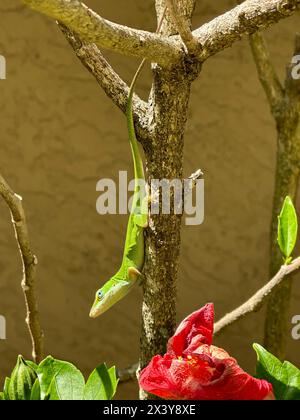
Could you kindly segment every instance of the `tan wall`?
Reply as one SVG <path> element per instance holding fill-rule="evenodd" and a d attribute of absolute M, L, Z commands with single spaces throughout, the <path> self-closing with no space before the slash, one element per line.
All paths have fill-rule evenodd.
<path fill-rule="evenodd" d="M 101 360 L 123 367 L 138 359 L 141 294 L 137 287 L 125 300 L 98 320 L 89 320 L 88 314 L 95 288 L 115 271 L 121 257 L 126 217 L 97 215 L 95 208 L 96 197 L 95 184 L 102 177 L 117 178 L 119 170 L 132 170 L 124 118 L 97 86 L 93 79 L 77 60 L 53 22 L 21 6 L 19 0 L 1 0 L 0 53 L 7 57 L 8 79 L 0 82 L 1 136 L 0 171 L 24 199 L 33 245 L 39 260 L 38 274 L 41 315 L 46 335 L 47 353 L 72 361 L 87 373 Z M 194 82 L 186 136 L 185 167 L 186 176 L 200 166 L 205 173 L 206 218 L 203 226 L 183 228 L 181 267 L 178 288 L 178 319 L 209 301 L 215 301 L 217 318 L 244 300 L 267 280 L 268 256 L 268 235 L 273 186 L 276 133 L 262 89 L 258 82 L 247 42 L 243 41 L 205 63 L 200 79 Z M 7 317 L 7 341 L 0 341 L 0 375 L 2 379 L 11 369 L 18 353 L 30 354 L 28 335 L 24 325 L 24 303 L 20 287 L 21 267 L 7 208 L 0 202 L 0 313 Z M 234 326 L 218 342 L 238 358 L 243 367 L 254 370 L 254 355 L 251 347 L 252 341 L 262 341 L 263 312 L 246 319 Z M 95 1 L 86 2 L 100 11 L 102 15 L 117 22 L 153 30 L 153 1 L 126 1 Z M 294 34 L 299 27 L 299 16 L 279 24 L 267 33 L 274 63 L 281 76 L 292 52 Z M 199 2 L 195 22 L 196 26 L 234 5 L 234 1 L 206 1 Z M 136 60 L 108 54 L 124 78 L 128 81 L 136 67 Z M 300 343 L 289 339 L 288 358 L 300 366 Z M 300 286 L 295 284 L 291 316 L 300 312 Z M 120 387 L 119 398 L 134 398 L 136 388 L 133 384 Z M 150 83 L 144 78 L 139 85 L 146 95 Z"/>

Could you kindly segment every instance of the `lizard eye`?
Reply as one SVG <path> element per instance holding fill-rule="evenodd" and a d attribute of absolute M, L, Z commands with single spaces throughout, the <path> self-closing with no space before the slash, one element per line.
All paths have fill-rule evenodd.
<path fill-rule="evenodd" d="M 98 300 L 102 300 L 104 296 L 104 293 L 102 291 L 98 291 L 97 296 Z"/>

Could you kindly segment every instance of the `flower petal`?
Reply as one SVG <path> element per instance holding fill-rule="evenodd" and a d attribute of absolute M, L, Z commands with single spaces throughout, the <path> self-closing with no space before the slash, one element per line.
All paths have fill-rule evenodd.
<path fill-rule="evenodd" d="M 231 363 L 228 358 L 228 364 L 223 374 L 219 379 L 212 381 L 209 385 L 200 387 L 194 395 L 195 399 L 206 400 L 262 400 L 272 395 L 272 385 L 266 381 L 257 379 L 246 373 L 235 363 L 234 359 L 231 359 Z"/>
<path fill-rule="evenodd" d="M 272 385 L 264 380 L 259 380 L 249 375 L 240 368 L 234 358 L 228 357 L 226 352 L 216 347 L 207 345 L 202 345 L 202 353 L 184 358 L 179 358 L 167 354 L 163 356 L 155 356 L 150 363 L 141 373 L 139 382 L 141 387 L 146 391 L 165 399 L 194 400 L 254 400 L 273 399 Z"/>
<path fill-rule="evenodd" d="M 193 348 L 198 347 L 202 344 L 206 344 L 210 345 L 212 342 L 214 319 L 214 307 L 212 303 L 209 303 L 199 310 L 194 312 L 183 320 L 177 329 L 173 337 L 171 337 L 168 343 L 167 352 L 170 354 L 180 357 L 193 341 Z"/>
<path fill-rule="evenodd" d="M 173 337 L 169 340 L 167 352 L 164 356 L 155 356 L 147 367 L 141 372 L 139 381 L 142 388 L 153 394 L 166 399 L 199 400 L 253 400 L 274 399 L 271 384 L 264 380 L 256 379 L 242 370 L 234 359 L 224 350 L 212 345 L 212 340 L 214 316 L 214 309 L 213 304 L 207 304 L 206 306 L 188 316 L 179 326 Z"/>
<path fill-rule="evenodd" d="M 150 393 L 159 397 L 167 399 L 175 399 L 179 398 L 180 391 L 177 384 L 174 381 L 172 377 L 170 368 L 173 361 L 172 357 L 168 355 L 162 356 L 158 355 L 153 357 L 151 361 L 147 367 L 141 371 L 139 378 L 139 383 L 141 388 Z"/>

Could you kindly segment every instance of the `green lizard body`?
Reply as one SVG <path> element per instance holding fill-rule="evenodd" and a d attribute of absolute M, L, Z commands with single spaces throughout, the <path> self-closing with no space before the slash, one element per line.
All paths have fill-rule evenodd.
<path fill-rule="evenodd" d="M 142 158 L 140 154 L 134 126 L 132 103 L 136 81 L 146 61 L 145 58 L 140 65 L 133 79 L 130 87 L 126 110 L 127 125 L 134 166 L 134 174 L 135 182 L 132 206 L 127 227 L 126 238 L 122 262 L 120 269 L 112 278 L 105 283 L 103 287 L 97 290 L 94 302 L 90 312 L 90 317 L 95 318 L 106 311 L 125 296 L 133 287 L 141 275 L 144 263 L 145 250 L 144 237 L 144 230 L 148 225 L 148 197 L 145 191 L 140 190 L 146 187 Z M 156 33 L 160 32 L 166 12 L 168 6 L 165 6 Z"/>
<path fill-rule="evenodd" d="M 133 119 L 132 102 L 135 84 L 138 76 L 143 66 L 143 62 L 136 73 L 130 88 L 126 112 L 128 131 L 134 166 L 134 174 L 135 184 L 131 212 L 128 221 L 124 251 L 121 267 L 118 272 L 99 289 L 96 293 L 95 300 L 90 312 L 90 317 L 95 318 L 103 313 L 120 300 L 128 293 L 140 277 L 144 262 L 145 247 L 144 242 L 144 230 L 148 224 L 148 203 L 147 198 L 140 189 L 145 180 L 142 158 L 140 154 L 135 132 Z"/>

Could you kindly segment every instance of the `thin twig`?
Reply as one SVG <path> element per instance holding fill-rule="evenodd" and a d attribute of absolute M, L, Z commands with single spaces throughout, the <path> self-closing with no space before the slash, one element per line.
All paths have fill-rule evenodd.
<path fill-rule="evenodd" d="M 197 41 L 193 36 L 191 29 L 187 21 L 184 16 L 182 16 L 177 7 L 176 0 L 166 0 L 166 4 L 168 8 L 170 15 L 179 34 L 188 52 L 194 54 L 199 47 L 199 43 Z"/>
<path fill-rule="evenodd" d="M 38 303 L 36 287 L 36 273 L 37 259 L 31 249 L 27 224 L 25 214 L 22 203 L 22 198 L 13 191 L 2 176 L 0 174 L 0 193 L 10 210 L 16 238 L 20 253 L 23 265 L 23 271 L 22 288 L 25 298 L 27 314 L 26 321 L 29 331 L 32 343 L 32 355 L 35 362 L 39 363 L 43 359 L 44 342 L 44 338 L 40 323 L 38 307 Z"/>
<path fill-rule="evenodd" d="M 263 287 L 254 294 L 250 299 L 240 306 L 231 312 L 226 315 L 217 322 L 215 323 L 214 330 L 214 335 L 218 335 L 222 332 L 229 326 L 239 320 L 243 318 L 250 313 L 257 312 L 267 300 L 268 297 L 273 290 L 281 284 L 288 275 L 300 268 L 300 256 L 299 258 L 294 259 L 291 264 L 287 265 L 283 265 L 275 276 Z"/>
<path fill-rule="evenodd" d="M 275 276 L 263 287 L 259 290 L 246 302 L 226 315 L 214 324 L 214 336 L 217 336 L 224 332 L 226 328 L 243 318 L 247 315 L 258 311 L 266 301 L 271 292 L 283 282 L 287 277 L 287 276 L 296 271 L 300 268 L 300 257 L 296 257 L 289 265 L 283 265 Z M 118 374 L 121 382 L 127 381 L 135 378 L 138 368 L 138 364 L 135 364 L 124 370 L 120 370 Z"/>
<path fill-rule="evenodd" d="M 139 367 L 139 363 L 136 363 L 124 369 L 121 369 L 117 371 L 117 377 L 118 377 L 120 382 L 122 383 L 137 379 L 137 372 Z"/>
<path fill-rule="evenodd" d="M 199 169 L 197 170 L 193 173 L 190 175 L 188 179 L 190 180 L 191 184 L 191 190 L 195 185 L 196 181 L 202 178 L 204 174 L 203 173 L 201 169 Z"/>
<path fill-rule="evenodd" d="M 187 203 L 190 198 L 191 194 L 192 194 L 194 189 L 196 186 L 198 181 L 203 178 L 204 175 L 201 169 L 198 169 L 188 177 L 188 184 L 185 184 L 183 190 L 183 206 L 186 207 Z M 178 204 L 178 205 L 180 209 L 181 204 L 180 201 Z"/>
<path fill-rule="evenodd" d="M 277 119 L 278 112 L 284 96 L 284 90 L 281 84 L 273 66 L 271 62 L 270 55 L 263 35 L 259 32 L 249 36 L 250 45 L 256 66 L 259 78 L 267 96 L 273 115 Z"/>
<path fill-rule="evenodd" d="M 289 265 L 283 265 L 275 276 L 263 287 L 259 290 L 248 300 L 243 304 L 231 312 L 227 314 L 214 324 L 214 336 L 217 336 L 224 332 L 226 328 L 243 318 L 247 315 L 258 311 L 267 300 L 268 297 L 274 290 L 277 287 L 292 273 L 296 271 L 300 268 L 300 257 L 296 257 Z M 124 379 L 126 381 L 134 378 L 138 368 L 138 364 L 136 364 L 119 372 L 119 377 Z"/>

